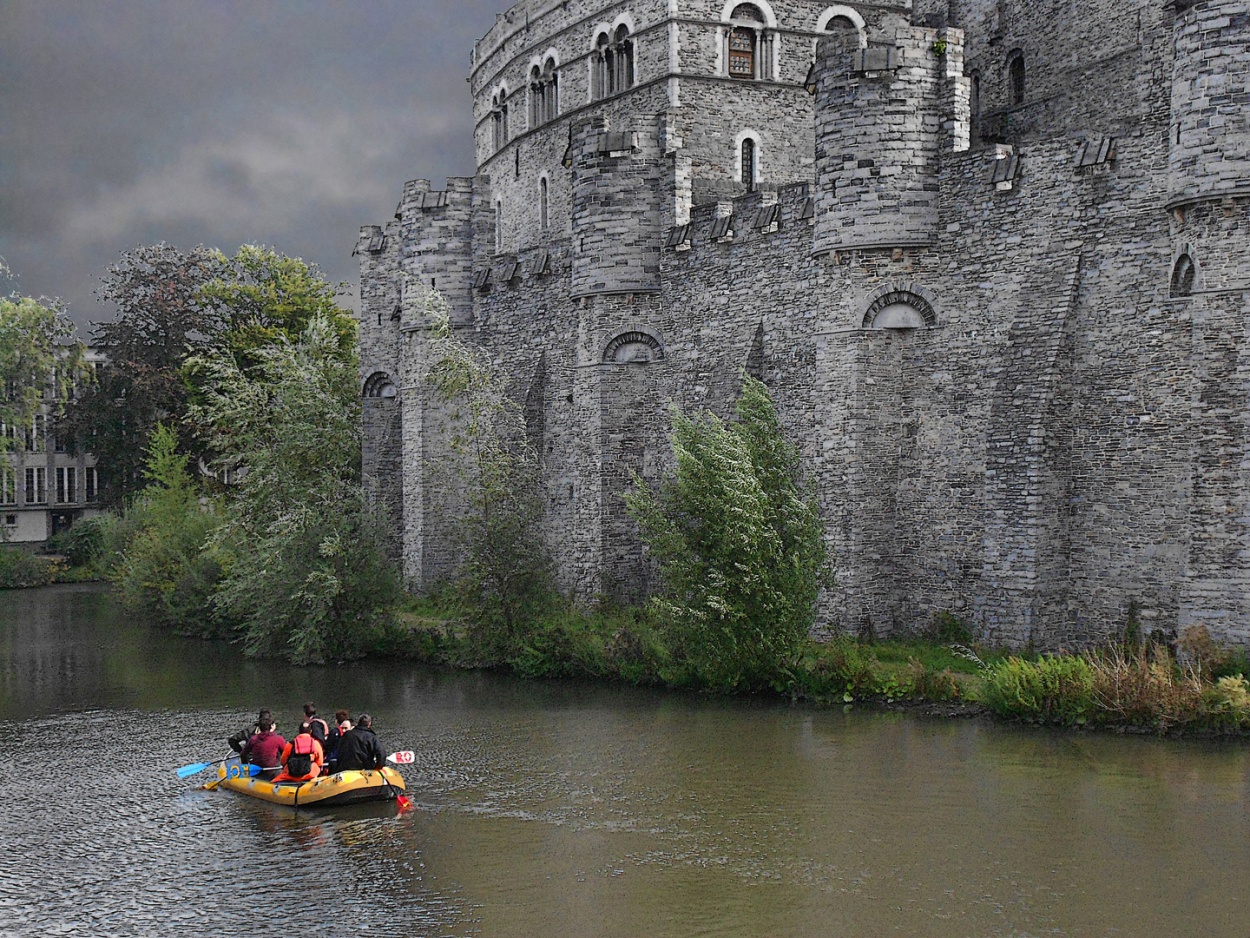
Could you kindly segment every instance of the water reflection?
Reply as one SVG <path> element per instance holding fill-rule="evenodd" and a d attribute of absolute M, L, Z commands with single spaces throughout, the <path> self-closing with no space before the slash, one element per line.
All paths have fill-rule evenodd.
<path fill-rule="evenodd" d="M 290 909 L 309 893 L 332 892 L 320 935 L 384 929 L 392 935 L 937 936 L 1240 934 L 1250 889 L 1244 745 L 1053 733 L 972 722 L 929 722 L 896 715 L 828 712 L 568 684 L 524 684 L 487 675 L 449 675 L 389 664 L 301 670 L 237 659 L 232 648 L 157 636 L 119 617 L 106 598 L 91 589 L 0 594 L 1 730 L 15 757 L 0 779 L 6 811 L 0 823 L 0 927 L 21 934 L 158 934 L 181 928 L 236 933 L 254 929 L 247 908 Z M 390 804 L 330 813 L 296 812 L 226 793 L 198 791 L 172 774 L 175 766 L 224 754 L 223 738 L 260 705 L 270 706 L 288 728 L 309 696 L 326 712 L 340 706 L 374 712 L 384 746 L 417 750 L 418 764 L 405 770 L 417 809 L 399 816 Z"/>

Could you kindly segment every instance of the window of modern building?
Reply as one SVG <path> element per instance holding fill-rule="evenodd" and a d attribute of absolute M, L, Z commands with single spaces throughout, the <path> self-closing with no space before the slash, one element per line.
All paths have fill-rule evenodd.
<path fill-rule="evenodd" d="M 29 452 L 44 452 L 46 445 L 46 417 L 42 414 L 36 414 L 27 428 L 25 435 L 25 449 Z"/>
<path fill-rule="evenodd" d="M 1010 102 L 1013 105 L 1018 105 L 1023 103 L 1025 99 L 1026 81 L 1024 56 L 1022 50 L 1016 49 L 1011 52 L 1008 57 L 1008 78 Z"/>
<path fill-rule="evenodd" d="M 34 504 L 47 504 L 46 467 L 25 467 L 25 503 L 29 505 Z"/>
<path fill-rule="evenodd" d="M 96 467 L 86 467 L 85 472 L 85 496 L 87 502 L 94 502 L 98 500 L 99 495 L 98 476 Z"/>
<path fill-rule="evenodd" d="M 774 45 L 775 38 L 773 33 L 766 29 L 767 21 L 764 14 L 757 5 L 743 3 L 734 7 L 729 16 L 729 27 L 726 33 L 726 45 L 725 52 L 726 72 L 730 77 L 746 79 L 764 79 L 773 77 Z"/>
<path fill-rule="evenodd" d="M 0 465 L 0 505 L 15 505 L 17 501 L 16 480 L 15 472 L 12 466 Z"/>
<path fill-rule="evenodd" d="M 56 503 L 67 504 L 77 502 L 76 467 L 56 467 Z"/>

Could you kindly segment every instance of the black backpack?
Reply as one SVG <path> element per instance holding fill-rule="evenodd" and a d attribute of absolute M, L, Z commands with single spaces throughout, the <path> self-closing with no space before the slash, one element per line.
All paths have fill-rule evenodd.
<path fill-rule="evenodd" d="M 312 754 L 314 741 L 311 736 L 301 734 L 293 740 L 291 753 L 288 758 L 286 769 L 287 773 L 294 777 L 301 777 L 311 773 L 313 765 Z M 296 748 L 307 744 L 307 752 L 298 752 Z M 300 742 L 306 739 L 307 743 Z"/>

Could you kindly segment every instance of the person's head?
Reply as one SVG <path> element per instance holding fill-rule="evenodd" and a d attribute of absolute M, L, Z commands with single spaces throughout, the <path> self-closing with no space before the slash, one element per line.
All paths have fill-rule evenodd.
<path fill-rule="evenodd" d="M 359 728 L 370 729 L 372 722 L 371 716 L 367 713 L 363 713 L 359 715 L 355 725 Z"/>
<path fill-rule="evenodd" d="M 307 734 L 311 733 L 311 724 L 307 722 L 304 722 L 299 725 L 298 735 Z"/>
<path fill-rule="evenodd" d="M 349 719 L 349 713 L 345 710 L 340 710 L 335 711 L 335 720 L 336 724 L 341 724 Z"/>
<path fill-rule="evenodd" d="M 265 708 L 260 710 L 258 715 L 257 722 L 258 727 L 262 723 L 267 721 L 272 723 L 272 715 L 269 709 Z"/>
<path fill-rule="evenodd" d="M 258 719 L 257 727 L 260 732 L 268 732 L 272 730 L 274 725 L 272 719 L 269 717 Z"/>
<path fill-rule="evenodd" d="M 315 706 L 312 702 L 308 702 L 303 705 L 303 711 L 306 717 L 311 717 L 315 715 L 317 711 Z"/>

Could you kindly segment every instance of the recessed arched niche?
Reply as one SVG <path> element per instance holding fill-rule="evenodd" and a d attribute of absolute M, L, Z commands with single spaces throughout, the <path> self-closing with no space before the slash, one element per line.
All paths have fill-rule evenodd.
<path fill-rule="evenodd" d="M 883 330 L 905 330 L 929 328 L 936 324 L 936 314 L 930 302 L 923 296 L 918 293 L 907 290 L 891 289 L 876 296 L 869 305 L 862 320 L 861 328 Z"/>
<path fill-rule="evenodd" d="M 619 333 L 606 344 L 602 360 L 606 363 L 628 364 L 633 363 L 649 363 L 663 360 L 665 356 L 662 345 L 656 337 L 647 332 L 637 331 Z"/>
<path fill-rule="evenodd" d="M 392 398 L 397 397 L 397 390 L 388 374 L 384 372 L 375 372 L 366 380 L 363 390 L 363 397 L 367 399 Z"/>
<path fill-rule="evenodd" d="M 1187 245 L 1186 251 L 1178 256 L 1174 263 L 1170 285 L 1170 294 L 1174 297 L 1188 297 L 1194 292 L 1197 273 L 1197 267 Z"/>

